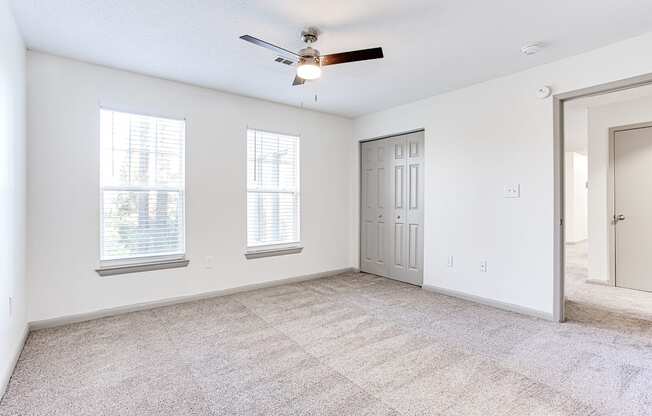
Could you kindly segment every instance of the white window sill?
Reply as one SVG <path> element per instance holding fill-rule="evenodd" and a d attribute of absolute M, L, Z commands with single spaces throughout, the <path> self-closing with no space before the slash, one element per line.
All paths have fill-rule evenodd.
<path fill-rule="evenodd" d="M 183 258 L 177 259 L 163 260 L 148 262 L 101 266 L 95 271 L 101 276 L 107 276 L 123 274 L 143 272 L 157 270 L 176 268 L 185 267 L 189 265 L 189 260 Z"/>
<path fill-rule="evenodd" d="M 248 249 L 244 254 L 247 259 L 253 259 L 276 256 L 295 254 L 302 253 L 303 247 L 301 246 L 287 246 L 283 247 L 265 247 L 254 249 Z"/>

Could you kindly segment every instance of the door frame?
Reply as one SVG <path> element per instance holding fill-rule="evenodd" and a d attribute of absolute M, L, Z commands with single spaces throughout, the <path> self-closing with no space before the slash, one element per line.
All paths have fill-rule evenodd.
<path fill-rule="evenodd" d="M 607 185 L 608 207 L 607 213 L 610 220 L 610 225 L 608 228 L 608 237 L 609 267 L 608 286 L 616 286 L 616 246 L 615 225 L 614 220 L 616 212 L 615 211 L 615 136 L 617 132 L 646 128 L 652 127 L 652 121 L 649 122 L 645 122 L 619 126 L 609 128 L 609 154 L 608 177 Z"/>
<path fill-rule="evenodd" d="M 565 207 L 564 194 L 564 182 L 565 178 L 564 167 L 564 154 L 565 150 L 564 139 L 564 103 L 571 100 L 629 89 L 652 84 L 652 73 L 642 75 L 567 92 L 553 95 L 552 99 L 553 105 L 553 159 L 554 181 L 553 235 L 553 320 L 559 322 L 565 322 L 565 298 L 564 291 L 565 269 L 565 228 L 563 215 Z"/>
<path fill-rule="evenodd" d="M 362 144 L 368 142 L 386 139 L 423 131 L 424 135 L 424 165 L 425 163 L 426 141 L 425 128 L 422 127 L 405 131 L 403 132 L 384 135 L 371 138 L 358 140 L 358 175 L 359 179 L 358 184 L 358 240 L 358 270 L 361 271 L 362 261 L 362 242 L 363 212 L 362 189 L 362 183 L 363 179 L 362 168 L 363 157 L 362 152 Z M 425 202 L 425 174 L 424 177 L 424 214 L 426 205 Z M 425 224 L 425 214 L 424 216 L 424 226 Z"/>

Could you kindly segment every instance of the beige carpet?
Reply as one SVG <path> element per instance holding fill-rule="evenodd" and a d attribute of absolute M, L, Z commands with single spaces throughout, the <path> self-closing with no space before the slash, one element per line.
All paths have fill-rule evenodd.
<path fill-rule="evenodd" d="M 429 293 L 418 288 L 366 274 L 349 274 L 88 322 L 31 333 L 0 409 L 0 415 L 340 415 L 455 415 L 466 416 L 519 415 L 650 415 L 652 407 L 652 328 L 637 321 L 622 327 L 578 323 L 556 324 Z"/>
<path fill-rule="evenodd" d="M 613 319 L 613 313 L 629 318 L 634 319 L 652 320 L 652 293 L 648 292 L 587 282 L 588 276 L 588 245 L 587 241 L 566 245 L 566 260 L 565 293 L 568 310 L 567 316 L 572 319 L 583 320 L 588 316 L 592 320 L 600 320 L 603 316 L 607 319 Z"/>

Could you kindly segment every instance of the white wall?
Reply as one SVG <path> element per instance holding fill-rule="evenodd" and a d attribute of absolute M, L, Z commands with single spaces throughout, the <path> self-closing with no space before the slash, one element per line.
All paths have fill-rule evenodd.
<path fill-rule="evenodd" d="M 278 279 L 352 267 L 350 232 L 352 225 L 350 155 L 352 120 L 78 62 L 40 53 L 28 52 L 28 284 L 30 321 L 40 320 L 258 283 Z M 111 108 L 186 119 L 188 148 L 187 235 L 188 268 L 106 277 L 99 277 L 93 270 L 98 266 L 99 210 L 99 105 Z M 247 127 L 301 134 L 302 188 L 302 237 L 305 248 L 302 254 L 250 260 L 244 258 L 246 209 L 245 202 L 245 132 Z M 205 256 L 215 256 L 215 268 L 211 270 L 204 267 Z"/>
<path fill-rule="evenodd" d="M 564 149 L 568 152 L 576 152 L 586 155 L 588 151 L 588 110 L 586 105 L 582 105 L 581 100 L 568 102 L 564 106 Z"/>
<path fill-rule="evenodd" d="M 610 277 L 609 257 L 612 255 L 608 238 L 612 220 L 609 216 L 609 203 L 612 199 L 608 194 L 609 140 L 609 128 L 645 122 L 652 122 L 652 96 L 633 100 L 588 108 L 589 153 L 589 164 L 588 221 L 589 227 L 588 232 L 589 238 L 588 249 L 589 279 L 609 281 Z"/>
<path fill-rule="evenodd" d="M 354 136 L 358 140 L 425 127 L 426 141 L 426 195 L 424 284 L 518 305 L 548 314 L 553 312 L 554 180 L 553 159 L 553 107 L 551 98 L 540 100 L 535 97 L 536 88 L 548 84 L 558 93 L 652 72 L 652 55 L 640 52 L 652 48 L 652 33 L 577 56 L 516 74 L 355 119 Z M 521 199 L 502 199 L 503 185 L 521 183 Z M 488 272 L 480 273 L 480 259 L 488 259 Z M 357 224 L 350 234 L 357 242 L 352 253 L 358 253 Z M 447 268 L 447 255 L 455 255 L 455 268 Z"/>
<path fill-rule="evenodd" d="M 13 369 L 14 360 L 22 347 L 22 342 L 26 329 L 25 260 L 25 48 L 12 16 L 8 1 L 0 0 L 0 399 Z M 9 303 L 10 296 L 12 300 L 11 313 Z"/>
<path fill-rule="evenodd" d="M 587 159 L 588 149 L 588 111 L 585 105 L 577 105 L 578 101 L 572 101 L 564 106 L 564 135 L 565 165 L 565 242 L 577 242 L 587 239 L 587 193 L 586 184 L 588 173 Z"/>
<path fill-rule="evenodd" d="M 587 231 L 587 210 L 588 206 L 587 202 L 588 192 L 586 185 L 588 178 L 588 156 L 575 152 L 565 152 L 565 214 L 564 218 L 565 222 L 565 241 L 572 243 L 583 241 L 588 238 Z"/>

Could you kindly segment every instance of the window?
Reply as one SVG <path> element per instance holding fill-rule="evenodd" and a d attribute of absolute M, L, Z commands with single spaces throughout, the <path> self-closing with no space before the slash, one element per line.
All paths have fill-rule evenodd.
<path fill-rule="evenodd" d="M 249 129 L 247 133 L 247 245 L 249 251 L 261 250 L 273 248 L 298 246 L 300 241 L 300 202 L 299 137 L 278 134 Z"/>
<path fill-rule="evenodd" d="M 184 257 L 185 250 L 185 121 L 138 115 L 100 109 L 101 145 L 101 240 L 100 259 L 102 263 L 143 263 Z"/>

